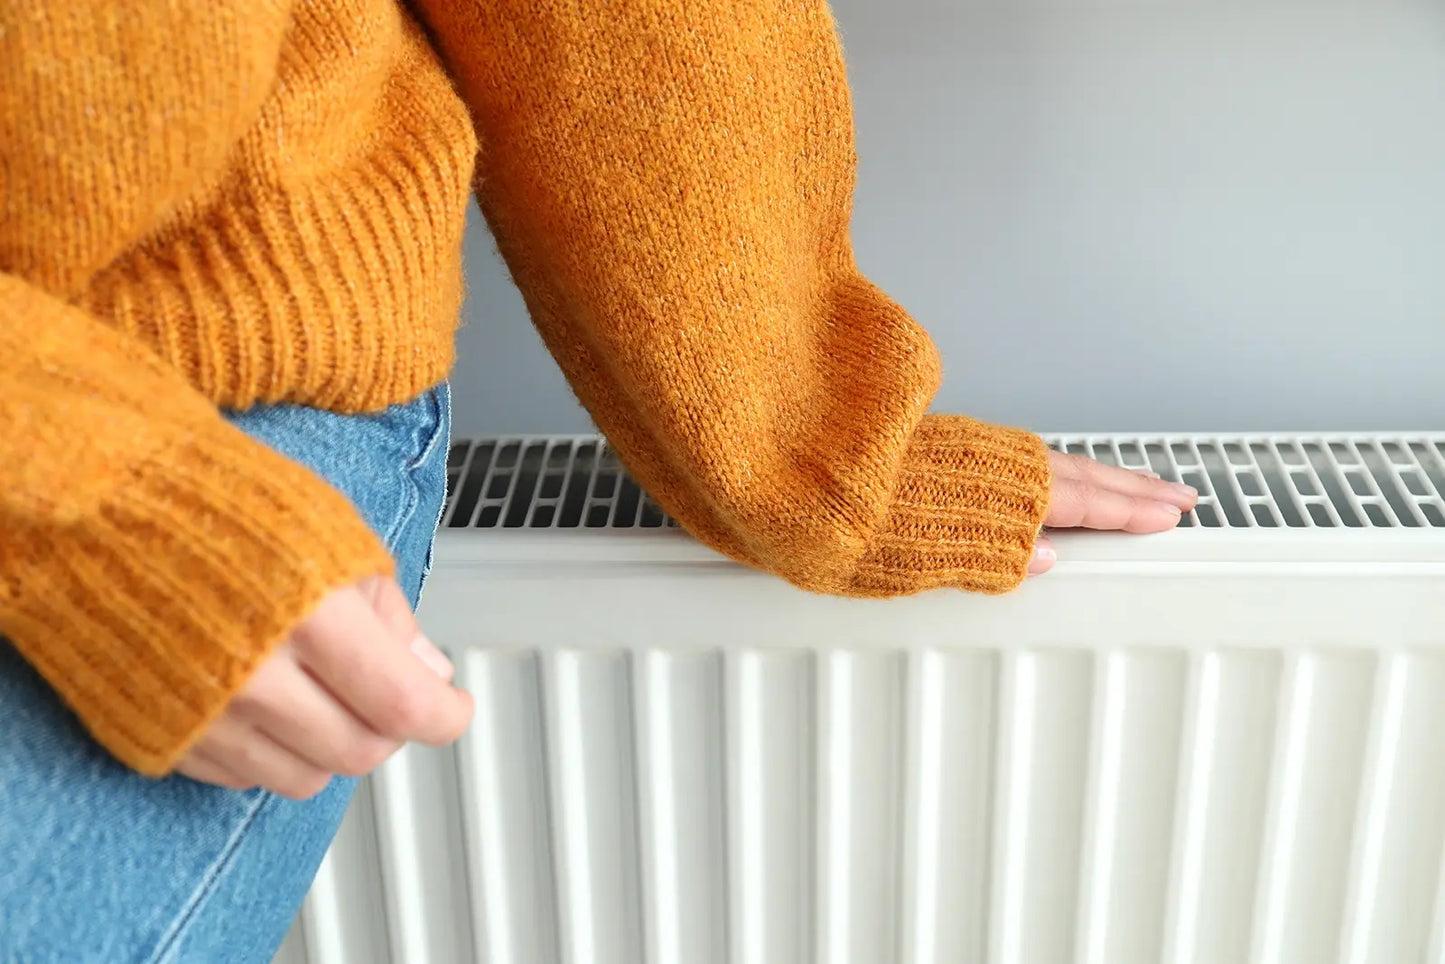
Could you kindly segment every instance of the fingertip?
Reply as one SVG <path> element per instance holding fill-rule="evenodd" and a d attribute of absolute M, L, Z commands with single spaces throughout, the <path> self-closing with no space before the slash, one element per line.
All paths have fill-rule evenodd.
<path fill-rule="evenodd" d="M 1199 497 L 1198 490 L 1191 486 L 1181 483 L 1170 483 L 1171 503 L 1186 509 L 1192 508 L 1197 504 Z"/>
<path fill-rule="evenodd" d="M 450 687 L 450 706 L 446 712 L 446 722 L 440 726 L 431 734 L 419 741 L 433 747 L 441 747 L 451 744 L 463 736 L 471 724 L 475 709 L 475 703 L 472 696 L 467 690 L 456 687 Z"/>
<path fill-rule="evenodd" d="M 1199 493 L 1195 487 L 1184 483 L 1170 481 L 1151 473 L 1152 477 L 1150 482 L 1146 483 L 1147 489 L 1132 493 L 1135 497 L 1145 501 L 1172 505 L 1186 511 L 1191 509 L 1198 503 Z"/>
<path fill-rule="evenodd" d="M 447 683 L 454 677 L 454 666 L 444 653 L 423 634 L 418 633 L 413 638 L 409 648 L 414 655 L 435 674 Z"/>
<path fill-rule="evenodd" d="M 457 687 L 452 687 L 457 695 L 461 708 L 462 730 L 464 731 L 471 723 L 475 710 L 475 701 L 470 691 Z"/>
<path fill-rule="evenodd" d="M 1046 539 L 1040 538 L 1035 544 L 1032 557 L 1027 571 L 1030 576 L 1040 575 L 1049 571 L 1057 561 L 1057 553 L 1051 542 Z"/>
<path fill-rule="evenodd" d="M 1144 534 L 1158 533 L 1168 531 L 1180 525 L 1183 513 L 1179 505 L 1163 502 L 1157 502 L 1147 505 L 1147 509 L 1135 515 L 1138 528 L 1132 530 Z"/>

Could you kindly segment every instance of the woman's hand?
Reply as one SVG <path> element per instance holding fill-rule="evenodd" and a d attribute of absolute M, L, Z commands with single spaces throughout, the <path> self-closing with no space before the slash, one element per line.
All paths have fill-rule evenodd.
<path fill-rule="evenodd" d="M 453 669 L 446 657 L 421 634 L 402 590 L 390 578 L 374 577 L 330 593 L 265 662 L 179 763 L 176 771 L 197 780 L 238 789 L 260 786 L 297 800 L 318 794 L 335 774 L 364 776 L 409 740 L 440 746 L 457 739 L 469 724 L 473 707 L 470 695 L 449 685 Z"/>
<path fill-rule="evenodd" d="M 1051 452 L 1050 463 L 1052 474 L 1049 509 L 1044 526 L 1054 528 L 1083 528 L 1144 533 L 1162 532 L 1178 526 L 1182 512 L 1194 508 L 1199 494 L 1189 486 L 1163 481 L 1155 474 L 1108 466 L 1088 458 Z M 1056 552 L 1047 537 L 1041 535 L 1036 542 L 1034 555 L 1029 571 L 1031 575 L 1047 572 L 1057 560 Z"/>

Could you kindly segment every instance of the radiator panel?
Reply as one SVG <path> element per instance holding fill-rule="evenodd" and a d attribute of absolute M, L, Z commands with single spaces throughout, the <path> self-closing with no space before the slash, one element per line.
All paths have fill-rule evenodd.
<path fill-rule="evenodd" d="M 408 750 L 381 770 L 352 810 L 284 959 L 297 961 L 560 962 L 800 961 L 1395 961 L 1419 959 L 1441 929 L 1436 891 L 1445 826 L 1445 660 L 1436 652 L 1299 651 L 1235 648 L 1141 651 L 894 649 L 857 651 L 467 650 L 459 669 L 479 708 L 473 729 L 453 751 Z"/>
<path fill-rule="evenodd" d="M 997 964 L 1213 964 L 1217 962 L 1388 964 L 1445 957 L 1445 437 L 1421 433 L 1371 436 L 1061 437 L 1056 447 L 1200 485 L 1205 499 L 1175 532 L 1147 539 L 1059 533 L 1056 571 L 999 600 L 943 592 L 891 603 L 820 599 L 730 564 L 689 540 L 624 474 L 600 439 L 521 439 L 460 442 L 453 448 L 451 495 L 420 617 L 476 698 L 477 718 L 465 738 L 447 750 L 408 748 L 364 783 L 279 960 L 291 964 L 388 962 L 520 964 L 970 962 Z"/>

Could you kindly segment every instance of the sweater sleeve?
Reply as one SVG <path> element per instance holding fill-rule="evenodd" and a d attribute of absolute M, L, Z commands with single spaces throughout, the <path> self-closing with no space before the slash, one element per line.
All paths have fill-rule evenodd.
<path fill-rule="evenodd" d="M 227 152 L 262 100 L 287 21 L 285 9 L 263 4 L 235 16 L 206 4 L 136 4 L 120 17 L 106 4 L 53 5 L 0 0 L 0 630 L 117 758 L 143 773 L 163 774 L 229 700 L 265 655 L 327 590 L 392 566 L 390 558 L 343 495 L 310 472 L 244 435 L 145 346 L 73 305 L 71 298 L 101 266 L 155 227 L 185 190 L 214 179 Z"/>
<path fill-rule="evenodd" d="M 538 329 L 580 398 L 640 482 L 695 535 L 730 556 L 818 592 L 889 597 L 945 586 L 1000 593 L 1020 583 L 1047 505 L 1046 448 L 1036 436 L 959 417 L 925 415 L 940 380 L 940 358 L 924 330 L 857 271 L 849 238 L 855 163 L 850 100 L 835 25 L 823 0 L 738 0 L 726 4 L 647 0 L 618 4 L 592 0 L 420 0 L 419 5 L 473 113 L 481 144 L 478 177 L 479 200 Z"/>
<path fill-rule="evenodd" d="M 286 633 L 328 590 L 373 573 L 391 571 L 392 560 L 345 497 L 310 471 L 245 436 L 148 352 L 79 311 L 8 275 L 0 276 L 0 631 L 56 690 L 101 743 L 123 762 L 146 774 L 166 772 Z"/>

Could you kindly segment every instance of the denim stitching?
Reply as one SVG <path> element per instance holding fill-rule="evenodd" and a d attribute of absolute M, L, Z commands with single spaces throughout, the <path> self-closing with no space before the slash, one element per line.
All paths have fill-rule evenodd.
<path fill-rule="evenodd" d="M 441 405 L 438 399 L 439 389 L 434 388 L 428 391 L 427 396 L 430 403 L 433 424 L 430 430 L 430 437 L 422 452 L 407 464 L 409 469 L 415 469 L 424 464 L 435 450 L 441 438 L 446 420 L 442 418 Z"/>
<path fill-rule="evenodd" d="M 443 417 L 438 389 L 432 389 L 428 393 L 434 420 L 427 443 L 418 457 L 407 464 L 406 479 L 409 489 L 405 505 L 386 533 L 384 541 L 389 547 L 394 547 L 398 533 L 410 522 L 420 504 L 421 490 L 414 474 L 425 466 L 436 450 L 449 426 L 448 419 Z"/>
<path fill-rule="evenodd" d="M 436 537 L 447 508 L 446 488 L 448 483 L 444 482 L 444 492 L 439 504 L 425 555 L 420 583 L 418 589 L 418 605 L 434 565 Z M 438 388 L 439 397 L 445 400 L 441 407 L 441 418 L 438 435 L 444 436 L 446 445 L 450 449 L 452 417 L 452 409 L 450 388 L 444 385 Z M 448 471 L 444 465 L 443 472 Z"/>
<path fill-rule="evenodd" d="M 265 807 L 278 798 L 270 791 L 264 791 L 257 796 L 253 805 L 238 824 L 222 849 L 201 879 L 167 933 L 163 936 L 148 964 L 163 964 L 178 947 L 190 924 L 196 919 L 199 909 L 214 890 L 221 876 L 229 869 L 246 833 Z"/>
<path fill-rule="evenodd" d="M 405 502 L 401 510 L 388 528 L 383 537 L 384 544 L 394 553 L 396 549 L 397 536 L 414 515 L 420 500 L 420 491 L 410 470 L 405 475 L 405 480 L 408 490 Z"/>

